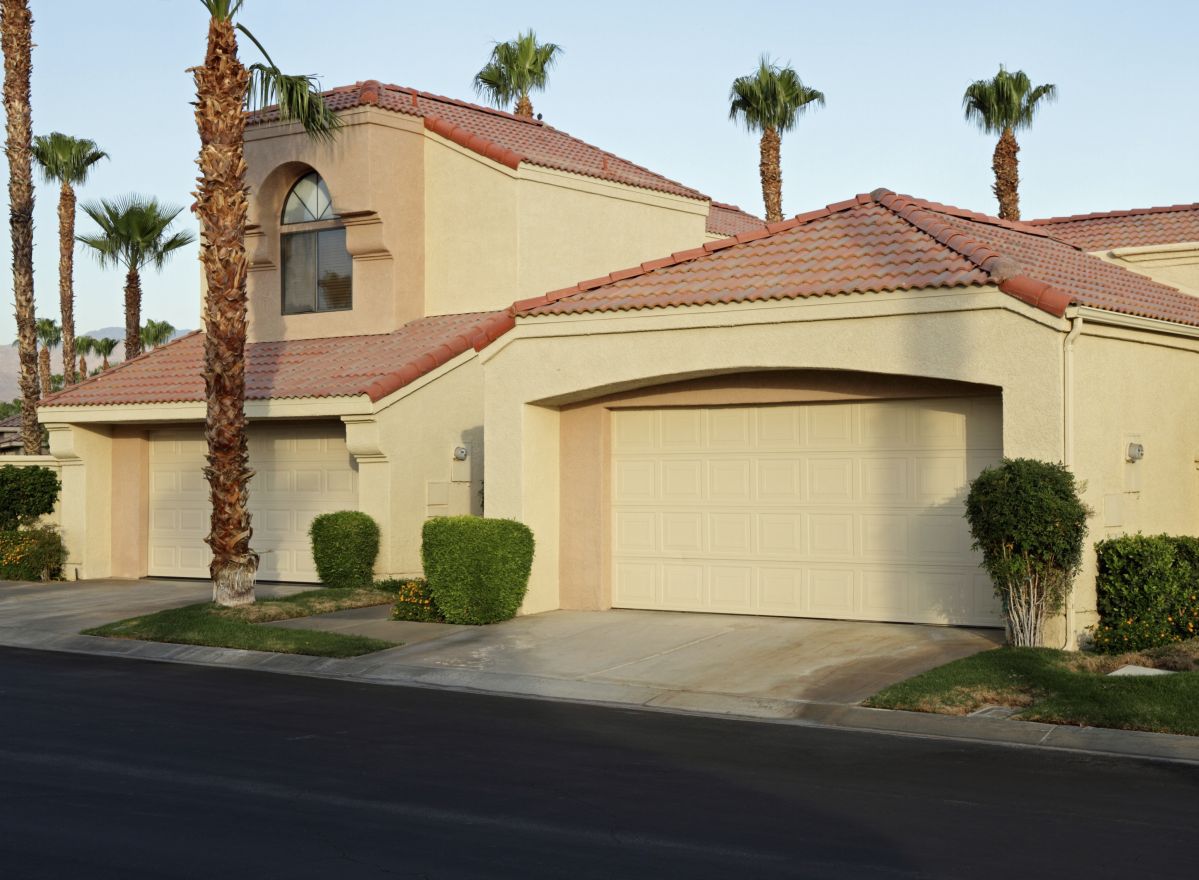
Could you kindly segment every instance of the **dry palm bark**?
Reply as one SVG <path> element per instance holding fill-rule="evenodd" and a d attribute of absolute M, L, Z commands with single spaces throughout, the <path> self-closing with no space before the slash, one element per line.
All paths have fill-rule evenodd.
<path fill-rule="evenodd" d="M 212 509 L 210 534 L 206 540 L 212 551 L 213 601 L 228 606 L 253 603 L 257 555 L 250 549 L 251 521 L 247 507 L 248 483 L 253 474 L 249 467 L 244 414 L 247 262 L 244 247 L 247 206 L 243 136 L 245 123 L 243 108 L 250 75 L 237 56 L 237 41 L 232 21 L 210 20 L 205 64 L 194 71 L 197 92 L 196 117 L 201 144 L 198 162 L 201 173 L 195 208 L 202 229 L 201 256 L 207 288 L 204 306 L 208 461 L 205 473 L 210 485 Z"/>
<path fill-rule="evenodd" d="M 41 450 L 41 435 L 36 408 L 39 397 L 38 376 L 38 357 L 33 282 L 33 231 L 32 132 L 30 90 L 32 17 L 26 0 L 2 0 L 0 7 L 0 38 L 4 60 L 4 100 L 6 115 L 6 153 L 9 169 L 10 230 L 12 247 L 13 289 L 18 334 L 23 452 L 37 455 Z"/>
<path fill-rule="evenodd" d="M 514 115 L 525 118 L 533 118 L 533 106 L 529 96 L 526 94 L 520 96 L 517 102 Z"/>
<path fill-rule="evenodd" d="M 760 141 L 760 175 L 767 222 L 776 222 L 782 220 L 781 195 L 781 139 L 777 130 L 772 127 L 768 127 L 763 130 Z"/>
<path fill-rule="evenodd" d="M 39 373 L 40 389 L 42 397 L 50 396 L 51 391 L 51 360 L 49 347 L 43 345 L 39 353 Z"/>
<path fill-rule="evenodd" d="M 58 212 L 60 234 L 59 285 L 62 334 L 62 358 L 64 369 L 64 385 L 71 385 L 76 381 L 75 370 L 76 353 L 73 314 L 73 256 L 75 241 L 74 234 L 76 199 L 73 187 L 65 181 L 61 184 Z"/>
<path fill-rule="evenodd" d="M 141 354 L 142 350 L 140 318 L 140 310 L 142 295 L 140 284 L 140 276 L 136 266 L 130 266 L 127 273 L 124 291 L 125 303 L 125 336 L 124 345 L 125 359 L 129 360 Z"/>
<path fill-rule="evenodd" d="M 993 155 L 992 166 L 995 178 L 993 190 L 999 204 L 999 217 L 1003 219 L 1020 220 L 1018 189 L 1019 180 L 1018 171 L 1018 155 L 1019 147 L 1011 127 L 1005 127 L 999 139 Z"/>

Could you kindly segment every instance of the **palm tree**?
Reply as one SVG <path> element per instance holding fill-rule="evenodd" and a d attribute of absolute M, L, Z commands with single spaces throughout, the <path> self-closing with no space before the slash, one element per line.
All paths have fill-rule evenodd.
<path fill-rule="evenodd" d="M 101 266 L 118 265 L 126 268 L 125 301 L 125 355 L 128 360 L 141 353 L 141 296 L 140 271 L 149 264 L 159 271 L 175 251 L 192 243 L 196 237 L 189 231 L 180 231 L 168 234 L 168 229 L 183 208 L 161 205 L 153 198 L 132 194 L 116 199 L 83 204 L 82 209 L 100 228 L 100 234 L 78 236 L 78 240 L 92 248 Z"/>
<path fill-rule="evenodd" d="M 51 379 L 52 375 L 50 349 L 58 345 L 62 342 L 61 328 L 53 319 L 44 318 L 36 320 L 36 335 L 42 347 L 39 353 L 39 374 L 42 397 L 48 396 L 51 392 L 52 384 Z"/>
<path fill-rule="evenodd" d="M 280 119 L 299 122 L 312 137 L 330 139 L 341 122 L 323 100 L 315 77 L 282 74 L 253 34 L 232 20 L 244 3 L 240 0 L 201 0 L 210 17 L 205 62 L 194 70 L 196 89 L 195 116 L 201 143 L 199 156 L 200 180 L 194 208 L 203 231 L 200 253 L 206 284 L 204 307 L 207 465 L 204 472 L 210 486 L 211 508 L 210 532 L 206 540 L 212 551 L 213 602 L 228 606 L 254 603 L 254 580 L 259 559 L 250 546 L 252 531 L 247 502 L 250 477 L 245 417 L 246 261 L 244 240 L 247 214 L 244 150 L 245 108 L 277 104 Z M 238 58 L 238 30 L 253 42 L 267 62 L 245 67 Z"/>
<path fill-rule="evenodd" d="M 107 155 L 91 140 L 76 138 L 54 131 L 51 135 L 35 137 L 33 144 L 33 157 L 40 167 L 46 184 L 58 182 L 60 188 L 58 212 L 59 230 L 59 286 L 63 344 L 64 381 L 68 384 L 74 383 L 75 352 L 73 270 L 75 211 L 76 204 L 75 187 L 83 185 L 92 166 Z"/>
<path fill-rule="evenodd" d="M 4 102 L 6 118 L 6 140 L 5 151 L 9 169 L 10 234 L 12 251 L 13 291 L 19 350 L 19 382 L 22 398 L 22 443 L 25 454 L 38 454 L 41 450 L 41 432 L 37 416 L 37 404 L 39 396 L 37 342 L 33 279 L 33 212 L 34 202 L 31 149 L 32 129 L 30 86 L 32 36 L 32 17 L 27 0 L 0 0 L 0 41 L 4 62 Z"/>
<path fill-rule="evenodd" d="M 106 370 L 110 368 L 109 359 L 119 341 L 106 337 L 94 341 L 94 351 L 100 355 L 102 359 L 100 370 Z"/>
<path fill-rule="evenodd" d="M 477 93 L 502 110 L 515 102 L 515 115 L 528 118 L 533 118 L 533 107 L 529 96 L 532 91 L 543 91 L 546 87 L 550 70 L 563 50 L 555 43 L 538 43 L 534 31 L 531 29 L 510 41 L 495 44 L 489 61 L 474 77 L 474 86 Z"/>
<path fill-rule="evenodd" d="M 80 380 L 87 378 L 88 374 L 86 355 L 93 353 L 97 350 L 96 346 L 97 340 L 89 336 L 85 335 L 76 338 L 75 343 L 78 360 L 78 369 L 77 373 Z"/>
<path fill-rule="evenodd" d="M 818 90 L 805 86 L 797 73 L 791 67 L 779 67 L 763 54 L 756 72 L 735 79 L 731 86 L 729 118 L 735 121 L 740 119 L 750 132 L 760 132 L 760 175 L 767 222 L 776 222 L 782 219 L 782 184 L 780 160 L 781 135 L 792 130 L 800 117 L 811 107 L 825 105 L 825 95 Z"/>
<path fill-rule="evenodd" d="M 171 340 L 175 332 L 175 327 L 166 321 L 147 320 L 141 331 L 141 340 L 144 348 L 151 350 L 156 348 Z"/>
<path fill-rule="evenodd" d="M 983 132 L 1000 135 L 991 161 L 995 179 L 993 191 L 999 203 L 999 217 L 1003 219 L 1020 220 L 1018 185 L 1018 144 L 1014 132 L 1030 128 L 1039 107 L 1057 98 L 1057 90 L 1055 84 L 1044 84 L 1033 87 L 1029 78 L 1021 69 L 1010 73 L 1001 65 L 995 78 L 975 81 L 967 87 L 963 99 L 964 114 L 967 121 L 974 121 Z"/>

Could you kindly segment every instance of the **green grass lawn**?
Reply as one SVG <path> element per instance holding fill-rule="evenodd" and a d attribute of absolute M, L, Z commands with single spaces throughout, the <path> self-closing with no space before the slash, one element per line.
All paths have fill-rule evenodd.
<path fill-rule="evenodd" d="M 393 647 L 399 643 L 351 635 L 319 631 L 286 629 L 268 626 L 263 623 L 395 602 L 395 593 L 376 589 L 334 589 L 324 588 L 279 598 L 260 599 L 253 605 L 236 608 L 223 608 L 211 603 L 197 604 L 127 619 L 84 631 L 85 635 L 196 645 L 342 658 L 357 656 Z"/>
<path fill-rule="evenodd" d="M 1020 707 L 1019 719 L 1074 725 L 1199 735 L 1199 671 L 1183 671 L 1168 676 L 1108 677 L 1105 673 L 1125 663 L 1192 670 L 1199 655 L 1199 639 L 1194 642 L 1142 654 L 1107 657 L 1046 649 L 998 648 L 953 662 L 887 688 L 870 698 L 864 705 L 881 708 L 963 715 L 988 704 Z"/>

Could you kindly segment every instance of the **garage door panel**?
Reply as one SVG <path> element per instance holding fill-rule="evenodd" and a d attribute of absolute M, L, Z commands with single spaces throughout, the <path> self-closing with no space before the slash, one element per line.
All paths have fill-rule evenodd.
<path fill-rule="evenodd" d="M 1000 621 L 988 578 L 979 571 L 961 510 L 968 479 L 1001 458 L 1001 417 L 998 397 L 923 401 L 900 400 L 827 404 L 622 411 L 613 412 L 613 604 L 618 606 L 879 620 L 992 625 Z"/>
<path fill-rule="evenodd" d="M 249 505 L 254 533 L 251 545 L 260 555 L 258 577 L 263 580 L 318 581 L 306 531 L 317 513 L 357 508 L 357 474 L 345 445 L 341 425 L 292 423 L 288 425 L 258 425 L 250 427 L 248 445 L 254 476 L 251 480 Z M 202 474 L 207 447 L 199 430 L 189 432 L 165 431 L 152 435 L 150 446 L 150 575 L 207 578 L 211 554 L 203 540 L 209 529 L 210 511 L 207 483 Z"/>

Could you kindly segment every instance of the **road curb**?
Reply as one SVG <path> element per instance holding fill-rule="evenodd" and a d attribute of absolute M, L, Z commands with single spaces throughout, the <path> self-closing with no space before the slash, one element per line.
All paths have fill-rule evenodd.
<path fill-rule="evenodd" d="M 1199 737 L 1137 731 L 1076 727 L 981 716 L 953 716 L 869 708 L 853 705 L 753 698 L 740 695 L 661 689 L 639 685 L 496 673 L 458 668 L 433 668 L 380 663 L 378 654 L 342 659 L 73 635 L 10 626 L 0 628 L 0 645 L 18 648 L 266 672 L 381 685 L 453 690 L 506 697 L 552 700 L 722 718 L 1020 747 L 1037 748 L 1199 765 Z"/>

